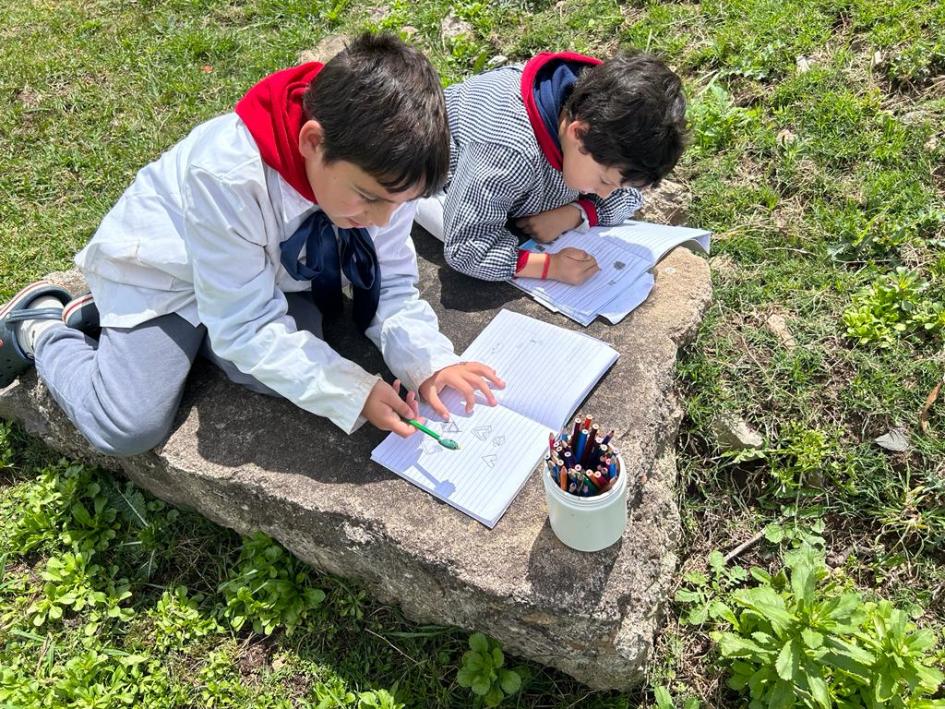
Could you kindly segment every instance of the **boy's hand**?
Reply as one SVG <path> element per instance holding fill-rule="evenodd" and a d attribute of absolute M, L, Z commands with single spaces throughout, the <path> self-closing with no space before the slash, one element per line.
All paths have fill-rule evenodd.
<path fill-rule="evenodd" d="M 548 280 L 555 280 L 574 285 L 581 284 L 600 270 L 594 257 L 582 250 L 571 247 L 567 247 L 551 255 L 551 261 L 547 276 Z"/>
<path fill-rule="evenodd" d="M 409 392 L 405 401 L 399 397 L 400 381 L 396 379 L 391 386 L 380 379 L 372 389 L 365 403 L 361 413 L 368 421 L 381 430 L 391 431 L 403 437 L 407 437 L 417 432 L 416 428 L 404 422 L 402 418 L 412 418 L 417 419 L 419 415 L 418 403 L 414 392 Z"/>
<path fill-rule="evenodd" d="M 516 226 L 537 241 L 543 243 L 552 242 L 565 232 L 576 228 L 583 220 L 581 210 L 574 205 L 568 204 L 560 207 L 516 220 Z"/>
<path fill-rule="evenodd" d="M 497 402 L 487 382 L 490 382 L 500 389 L 505 388 L 505 383 L 496 374 L 492 368 L 477 362 L 464 362 L 441 369 L 422 383 L 419 388 L 420 395 L 428 402 L 435 412 L 446 420 L 450 418 L 449 411 L 439 398 L 439 394 L 447 385 L 460 392 L 465 400 L 467 414 L 473 410 L 475 403 L 475 390 L 482 392 L 490 406 L 494 406 Z"/>

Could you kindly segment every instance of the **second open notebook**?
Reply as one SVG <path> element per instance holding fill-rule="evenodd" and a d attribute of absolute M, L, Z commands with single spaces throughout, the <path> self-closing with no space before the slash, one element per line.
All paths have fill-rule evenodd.
<path fill-rule="evenodd" d="M 461 355 L 465 361 L 479 361 L 491 366 L 506 383 L 506 389 L 493 391 L 499 403 L 494 408 L 482 403 L 481 395 L 473 412 L 467 415 L 462 397 L 450 389 L 441 396 L 451 413 L 451 422 L 441 422 L 427 405 L 421 405 L 421 414 L 428 418 L 427 426 L 460 444 L 460 451 L 448 451 L 431 438 L 419 432 L 405 439 L 391 433 L 371 454 L 374 461 L 491 528 L 493 528 L 548 449 L 548 433 L 559 431 L 619 355 L 612 347 L 594 338 L 503 309 Z"/>
<path fill-rule="evenodd" d="M 586 326 L 600 315 L 615 325 L 645 300 L 655 282 L 650 270 L 672 249 L 681 245 L 707 253 L 709 249 L 710 232 L 697 229 L 627 220 L 624 224 L 608 227 L 596 227 L 583 234 L 576 231 L 568 232 L 550 244 L 540 244 L 532 240 L 521 245 L 524 250 L 551 254 L 567 247 L 579 248 L 594 256 L 601 270 L 581 285 L 529 278 L 514 278 L 511 283 L 529 294 L 550 310 L 561 313 Z"/>

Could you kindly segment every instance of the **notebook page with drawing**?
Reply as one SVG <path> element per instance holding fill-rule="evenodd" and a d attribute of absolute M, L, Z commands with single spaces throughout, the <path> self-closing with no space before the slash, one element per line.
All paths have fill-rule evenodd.
<path fill-rule="evenodd" d="M 447 391 L 442 399 L 452 415 L 450 423 L 440 421 L 426 405 L 421 405 L 421 414 L 428 418 L 426 425 L 442 435 L 458 441 L 461 449 L 454 451 L 443 448 L 434 439 L 419 432 L 405 439 L 391 433 L 372 453 L 371 459 L 492 529 L 548 449 L 548 428 L 500 405 L 490 407 L 480 402 L 471 414 L 466 414 L 464 401 L 456 392 Z"/>
<path fill-rule="evenodd" d="M 589 325 L 599 314 L 616 324 L 643 301 L 649 293 L 653 280 L 646 273 L 676 246 L 684 246 L 696 251 L 709 252 L 711 232 L 698 229 L 627 220 L 622 225 L 592 228 L 587 233 L 569 232 L 550 244 L 541 244 L 531 239 L 520 247 L 533 252 L 554 253 L 568 246 L 586 251 L 594 256 L 601 268 L 601 272 L 579 286 L 533 279 L 516 279 L 511 283 L 530 294 L 537 301 L 554 312 L 560 312 L 583 325 Z"/>
<path fill-rule="evenodd" d="M 594 256 L 600 268 L 599 272 L 579 286 L 575 286 L 560 282 L 529 278 L 517 278 L 512 281 L 513 285 L 531 294 L 537 299 L 571 316 L 576 315 L 577 319 L 588 318 L 593 319 L 602 307 L 612 299 L 616 289 L 635 280 L 652 266 L 648 259 L 637 256 L 623 239 L 613 237 L 605 231 L 598 231 L 592 235 L 569 232 L 550 244 L 539 244 L 533 241 L 527 242 L 522 248 L 543 253 L 556 253 L 568 247 L 581 249 Z"/>
<path fill-rule="evenodd" d="M 489 527 L 493 528 L 547 451 L 548 434 L 561 428 L 618 356 L 617 352 L 601 341 L 503 309 L 463 353 L 463 359 L 481 361 L 495 368 L 506 383 L 505 390 L 494 390 L 499 405 L 490 407 L 481 402 L 467 415 L 462 397 L 454 391 L 443 392 L 443 401 L 451 413 L 451 422 L 440 421 L 424 403 L 420 409 L 431 429 L 460 443 L 459 451 L 446 450 L 430 437 L 418 432 L 405 440 L 391 433 L 372 453 L 372 460 Z"/>

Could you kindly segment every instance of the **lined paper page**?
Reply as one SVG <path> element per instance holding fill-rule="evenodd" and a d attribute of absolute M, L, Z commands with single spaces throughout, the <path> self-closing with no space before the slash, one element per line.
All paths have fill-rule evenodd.
<path fill-rule="evenodd" d="M 515 278 L 512 283 L 523 290 L 541 297 L 546 302 L 563 311 L 594 317 L 604 305 L 612 299 L 616 289 L 630 283 L 651 267 L 652 263 L 636 254 L 629 248 L 626 241 L 599 230 L 592 230 L 587 233 L 569 232 L 550 244 L 540 244 L 530 241 L 522 245 L 523 249 L 545 253 L 555 253 L 567 247 L 581 249 L 594 256 L 601 270 L 581 285 L 572 285 L 554 281 L 525 278 Z"/>
<path fill-rule="evenodd" d="M 619 225 L 603 229 L 600 233 L 623 241 L 639 257 L 648 261 L 651 267 L 676 246 L 684 245 L 694 250 L 698 249 L 705 253 L 709 253 L 711 233 L 706 231 L 687 227 L 673 226 L 631 220 Z"/>
<path fill-rule="evenodd" d="M 491 528 L 495 525 L 544 455 L 548 448 L 549 429 L 502 406 L 477 405 L 471 415 L 464 412 L 465 404 L 456 392 L 448 389 L 441 398 L 452 414 L 450 423 L 432 419 L 432 410 L 422 404 L 421 413 L 428 417 L 427 426 L 460 444 L 460 449 L 455 451 L 444 448 L 432 438 L 419 431 L 406 439 L 391 433 L 372 453 L 372 459 L 412 483 Z"/>
<path fill-rule="evenodd" d="M 462 355 L 464 360 L 482 362 L 492 367 L 506 381 L 506 389 L 493 392 L 502 405 L 543 425 L 547 431 L 560 429 L 594 386 L 619 356 L 616 350 L 596 338 L 507 310 L 501 310 Z"/>
<path fill-rule="evenodd" d="M 646 297 L 640 298 L 646 280 L 644 275 L 672 249 L 681 245 L 708 253 L 711 233 L 704 230 L 629 220 L 618 226 L 592 228 L 586 233 L 568 232 L 551 244 L 546 245 L 530 240 L 522 245 L 523 249 L 538 252 L 554 253 L 568 246 L 581 249 L 595 256 L 602 271 L 583 284 L 576 286 L 536 279 L 513 279 L 512 284 L 533 296 L 536 301 L 555 312 L 560 312 L 583 325 L 589 325 L 599 314 L 614 323 L 619 322 Z"/>
<path fill-rule="evenodd" d="M 646 300 L 655 283 L 655 278 L 651 272 L 647 272 L 622 291 L 601 310 L 600 316 L 608 320 L 612 324 L 616 324 L 623 320 L 627 315 Z"/>
<path fill-rule="evenodd" d="M 600 340 L 503 309 L 465 351 L 462 358 L 490 364 L 506 382 L 506 390 L 493 390 L 500 404 L 492 408 L 482 403 L 481 393 L 476 395 L 480 402 L 468 415 L 460 393 L 446 389 L 440 397 L 453 416 L 448 424 L 437 419 L 426 404 L 420 406 L 430 428 L 460 443 L 460 451 L 445 450 L 435 439 L 419 432 L 406 439 L 391 433 L 371 454 L 374 461 L 491 528 L 497 522 L 548 449 L 548 434 L 561 429 L 588 393 L 618 357 L 618 353 Z"/>

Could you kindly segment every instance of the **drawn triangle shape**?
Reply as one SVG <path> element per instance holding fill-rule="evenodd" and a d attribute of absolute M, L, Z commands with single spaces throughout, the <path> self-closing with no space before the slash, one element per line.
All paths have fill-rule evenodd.
<path fill-rule="evenodd" d="M 492 425 L 486 425 L 484 426 L 480 426 L 473 429 L 473 435 L 478 439 L 482 441 L 487 440 L 492 431 Z"/>
<path fill-rule="evenodd" d="M 494 468 L 497 462 L 498 455 L 494 454 L 488 454 L 490 455 L 483 456 L 482 460 L 488 468 Z"/>

